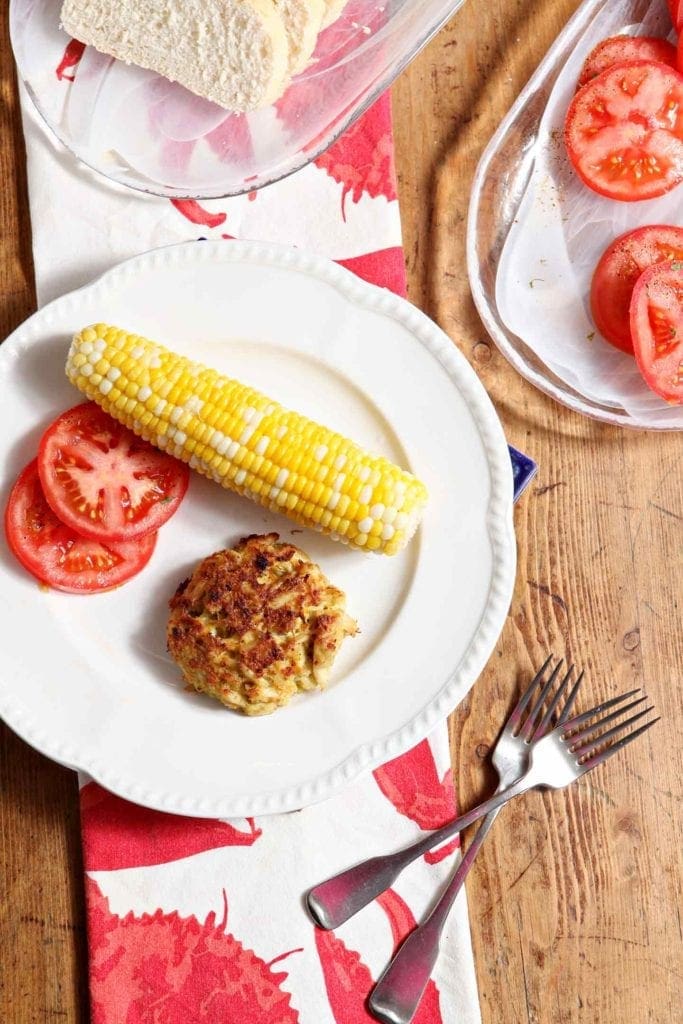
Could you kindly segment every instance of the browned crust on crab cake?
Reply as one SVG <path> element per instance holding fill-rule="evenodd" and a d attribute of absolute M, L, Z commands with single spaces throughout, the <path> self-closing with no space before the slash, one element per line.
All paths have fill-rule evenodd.
<path fill-rule="evenodd" d="M 286 704 L 297 692 L 323 688 L 343 639 L 358 632 L 356 624 L 345 612 L 345 593 L 331 585 L 318 566 L 300 549 L 291 544 L 279 542 L 278 533 L 246 537 L 232 549 L 216 552 L 202 561 L 189 579 L 182 582 L 171 600 L 167 635 L 168 649 L 190 687 L 248 715 L 265 715 Z"/>

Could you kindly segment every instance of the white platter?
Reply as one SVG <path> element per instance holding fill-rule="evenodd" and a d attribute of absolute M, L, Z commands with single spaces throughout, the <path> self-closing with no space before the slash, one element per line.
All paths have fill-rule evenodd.
<path fill-rule="evenodd" d="M 189 243 L 152 252 L 124 263 L 84 289 L 61 298 L 34 315 L 0 347 L 0 487 L 3 503 L 18 471 L 34 456 L 41 432 L 57 413 L 80 399 L 64 377 L 64 360 L 72 332 L 101 319 L 149 336 L 242 379 L 413 470 L 428 486 L 431 497 L 423 525 L 408 550 L 393 559 L 356 552 L 295 525 L 194 475 L 181 511 L 162 529 L 154 557 L 142 574 L 119 590 L 96 596 L 72 596 L 44 590 L 14 562 L 3 537 L 0 543 L 0 714 L 14 731 L 49 757 L 86 772 L 113 792 L 144 805 L 187 815 L 222 817 L 287 811 L 324 799 L 359 775 L 415 745 L 464 698 L 494 646 L 509 606 L 515 570 L 510 457 L 497 416 L 475 374 L 445 334 L 409 303 L 363 282 L 337 265 L 299 250 L 259 244 L 217 241 Z M 363 635 L 345 643 L 327 692 L 298 697 L 290 706 L 269 717 L 248 720 L 185 690 L 165 648 L 167 603 L 176 586 L 202 557 L 248 534 L 272 529 L 303 547 L 345 592 Z"/>
<path fill-rule="evenodd" d="M 508 361 L 535 386 L 576 412 L 607 423 L 639 429 L 683 430 L 683 407 L 668 403 L 648 388 L 632 358 L 602 339 L 593 322 L 589 301 L 591 278 L 602 252 L 617 236 L 647 224 L 683 224 L 680 189 L 644 202 L 616 202 L 591 191 L 578 178 L 561 143 L 567 110 L 584 60 L 599 41 L 618 34 L 675 39 L 666 0 L 583 0 L 497 129 L 482 156 L 473 180 L 468 220 L 467 245 L 468 276 L 474 300 L 485 327 Z"/>

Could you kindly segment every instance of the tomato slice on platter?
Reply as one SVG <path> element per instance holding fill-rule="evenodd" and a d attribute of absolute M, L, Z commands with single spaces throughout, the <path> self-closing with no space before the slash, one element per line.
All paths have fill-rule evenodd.
<path fill-rule="evenodd" d="M 679 32 L 683 26 L 683 0 L 667 0 L 672 22 L 677 31 Z"/>
<path fill-rule="evenodd" d="M 667 401 L 673 404 L 683 404 L 683 262 L 668 262 L 653 265 L 640 276 L 634 288 L 630 310 L 630 321 L 635 355 L 640 370 L 649 387 Z"/>
<path fill-rule="evenodd" d="M 593 320 L 598 330 L 608 342 L 627 353 L 633 354 L 630 324 L 630 304 L 634 286 L 644 270 L 655 264 L 666 261 L 683 261 L 683 228 L 664 225 L 648 225 L 623 234 L 613 241 L 600 258 L 592 279 L 590 301 Z"/>
<path fill-rule="evenodd" d="M 579 78 L 577 88 L 580 88 L 615 64 L 639 60 L 659 62 L 677 68 L 677 49 L 665 39 L 650 37 L 635 37 L 620 35 L 605 39 L 596 45 L 584 62 Z"/>
<path fill-rule="evenodd" d="M 128 541 L 157 531 L 176 511 L 188 487 L 189 469 L 185 464 L 158 450 L 115 421 L 94 403 L 89 402 L 68 410 L 58 417 L 44 434 L 39 446 L 38 467 L 45 496 L 58 518 L 82 536 L 105 541 Z"/>
<path fill-rule="evenodd" d="M 683 180 L 683 76 L 664 64 L 645 61 L 635 61 L 613 66 L 588 83 L 575 95 L 569 108 L 565 124 L 565 140 L 570 160 L 579 176 L 587 186 L 604 196 L 623 201 L 645 200 L 668 192 Z"/>
<path fill-rule="evenodd" d="M 58 590 L 76 594 L 102 592 L 122 584 L 140 571 L 148 562 L 155 548 L 156 535 L 152 534 L 134 541 L 112 544 L 99 542 L 81 537 L 58 519 L 46 501 L 39 478 L 37 460 L 33 460 L 20 474 L 11 491 L 5 513 L 5 530 L 10 549 L 25 569 L 39 580 Z"/>

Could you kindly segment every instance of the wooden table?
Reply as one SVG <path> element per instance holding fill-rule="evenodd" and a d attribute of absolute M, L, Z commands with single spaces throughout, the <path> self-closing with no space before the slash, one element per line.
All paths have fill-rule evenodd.
<path fill-rule="evenodd" d="M 453 762 L 463 806 L 482 795 L 492 779 L 485 757 L 518 683 L 551 649 L 587 668 L 584 701 L 645 684 L 664 719 L 655 731 L 600 773 L 561 793 L 531 795 L 508 809 L 469 877 L 468 896 L 483 1020 L 488 1024 L 616 1024 L 621 1021 L 668 1023 L 683 1020 L 683 954 L 681 832 L 683 681 L 681 622 L 683 611 L 683 450 L 680 435 L 662 436 L 611 429 L 571 414 L 522 380 L 490 343 L 472 306 L 464 268 L 464 232 L 470 181 L 484 144 L 575 7 L 577 0 L 471 0 L 397 83 L 394 93 L 398 163 L 411 299 L 441 324 L 476 368 L 497 407 L 510 440 L 539 460 L 540 475 L 515 512 L 519 556 L 516 589 L 505 629 L 483 676 L 452 719 Z M 3 729 L 1 754 L 3 899 L 0 904 L 0 1019 L 9 1023 L 83 1021 L 88 1020 L 85 941 L 75 776 L 47 761 Z M 0 60 L 3 104 L 0 112 L 2 240 L 0 244 L 0 336 L 7 333 L 35 308 L 21 130 L 8 39 L 3 26 Z"/>

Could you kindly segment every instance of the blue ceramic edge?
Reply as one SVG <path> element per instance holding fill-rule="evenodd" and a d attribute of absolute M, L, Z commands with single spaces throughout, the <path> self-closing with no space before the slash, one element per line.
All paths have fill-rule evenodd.
<path fill-rule="evenodd" d="M 508 445 L 513 471 L 514 501 L 516 502 L 527 487 L 538 471 L 538 466 L 532 459 L 513 447 Z"/>

